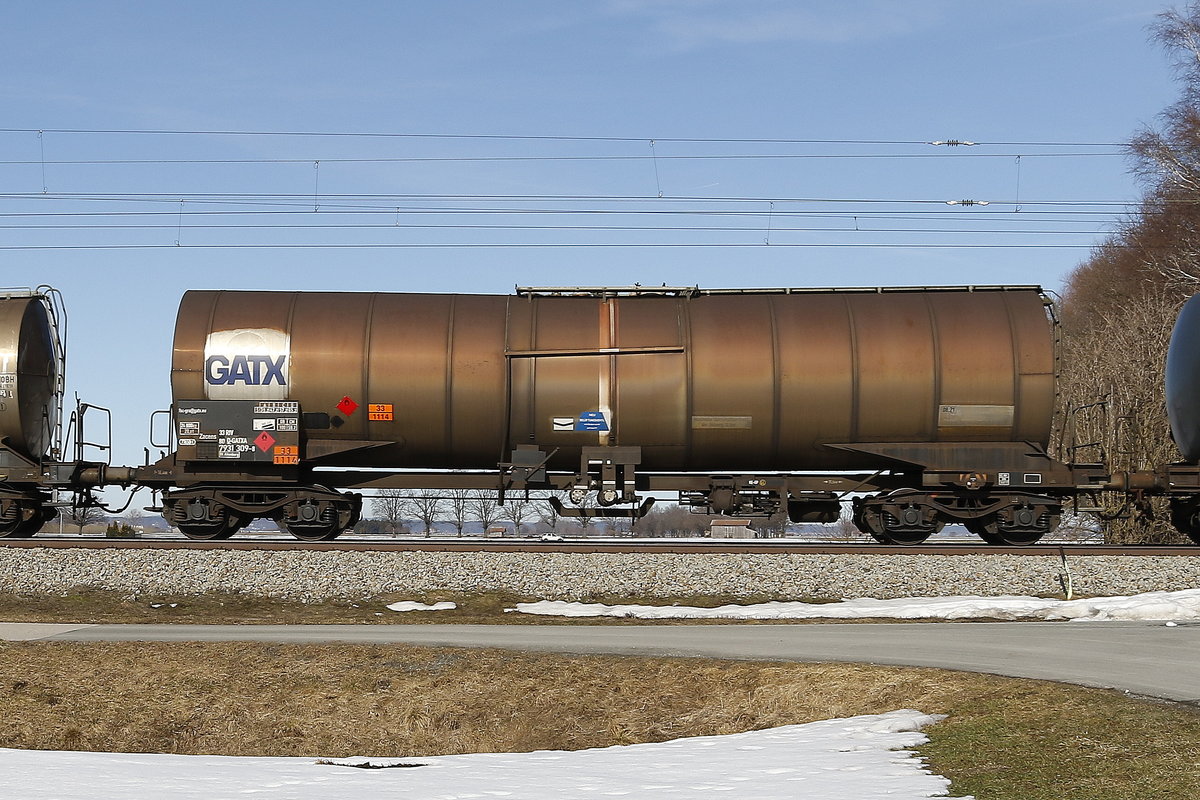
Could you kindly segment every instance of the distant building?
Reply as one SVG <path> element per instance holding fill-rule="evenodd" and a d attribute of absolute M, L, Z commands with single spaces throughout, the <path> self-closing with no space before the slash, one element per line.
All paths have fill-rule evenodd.
<path fill-rule="evenodd" d="M 750 526 L 751 519 L 722 519 L 712 521 L 710 525 L 710 538 L 717 539 L 755 538 L 757 534 Z"/>

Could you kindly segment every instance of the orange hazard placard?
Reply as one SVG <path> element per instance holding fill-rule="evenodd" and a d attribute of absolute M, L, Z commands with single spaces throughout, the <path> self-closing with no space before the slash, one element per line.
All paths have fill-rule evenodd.
<path fill-rule="evenodd" d="M 394 421 L 394 409 L 393 404 L 368 404 L 368 419 L 371 421 Z"/>
<path fill-rule="evenodd" d="M 273 463 L 277 465 L 299 465 L 299 448 L 296 446 L 276 446 L 273 451 Z"/>

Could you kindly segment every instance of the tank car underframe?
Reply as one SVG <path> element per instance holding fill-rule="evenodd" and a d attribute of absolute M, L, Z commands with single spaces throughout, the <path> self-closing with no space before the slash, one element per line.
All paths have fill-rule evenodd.
<path fill-rule="evenodd" d="M 736 475 L 639 472 L 640 447 L 583 447 L 577 472 L 552 471 L 546 466 L 556 451 L 521 445 L 494 471 L 418 471 L 315 468 L 321 460 L 302 459 L 300 465 L 182 460 L 176 453 L 136 471 L 136 482 L 163 490 L 164 514 L 190 538 L 227 539 L 255 518 L 270 518 L 301 540 L 332 539 L 356 523 L 361 511 L 361 495 L 341 490 L 367 489 L 435 490 L 470 489 L 496 492 L 501 503 L 508 495 L 547 492 L 568 494 L 571 505 L 556 497 L 551 500 L 564 517 L 641 517 L 654 503 L 641 494 L 676 493 L 680 504 L 702 514 L 765 517 L 785 511 L 794 522 L 837 522 L 844 502 L 853 495 L 853 521 L 859 529 L 884 543 L 917 544 L 949 524 L 961 524 L 991 544 L 1030 545 L 1055 528 L 1067 499 L 1106 488 L 1111 480 L 1101 465 L 1064 465 L 1031 443 L 870 443 L 829 446 L 852 451 L 879 468 L 875 473 L 752 473 Z M 593 496 L 600 507 L 584 505 Z"/>
<path fill-rule="evenodd" d="M 637 476 L 638 493 L 676 493 L 680 504 L 700 513 L 735 516 L 767 517 L 785 510 L 792 521 L 830 523 L 840 519 L 842 503 L 852 493 L 866 493 L 853 498 L 853 520 L 860 529 L 883 543 L 918 544 L 949 523 L 960 523 L 990 544 L 1024 545 L 1034 543 L 1057 526 L 1065 500 L 1078 492 L 1074 485 L 1044 486 L 1044 491 L 1010 490 L 981 483 L 973 488 L 948 482 L 933 490 L 921 488 L 921 474 L 880 472 L 873 474 L 831 474 L 714 476 L 690 474 L 654 474 Z M 371 472 L 331 474 L 331 483 L 362 489 L 497 489 L 497 475 L 410 472 L 389 474 Z M 550 498 L 560 513 L 591 517 L 641 516 L 652 504 L 636 501 L 630 509 L 572 507 Z M 527 482 L 519 491 L 569 492 L 580 483 L 575 474 L 549 474 L 540 483 Z"/>
<path fill-rule="evenodd" d="M 1185 535 L 1195 544 L 1200 544 L 1200 463 L 1176 462 L 1151 470 L 1114 472 L 1107 484 L 1098 488 L 1116 492 L 1125 497 L 1125 504 L 1122 509 L 1122 516 L 1132 513 L 1145 518 L 1154 518 L 1154 510 L 1149 500 L 1155 497 L 1168 499 L 1170 522 L 1176 530 Z M 1100 511 L 1097 500 L 1096 507 L 1087 510 L 1096 512 Z"/>
<path fill-rule="evenodd" d="M 1189 463 L 1173 463 L 1155 471 L 1120 473 L 1114 475 L 1114 488 L 1124 491 L 1127 496 L 1133 498 L 1135 505 L 1149 506 L 1140 500 L 1146 495 L 1163 496 L 1169 499 L 1170 518 L 1172 525 L 1196 544 L 1200 544 L 1200 465 Z"/>
<path fill-rule="evenodd" d="M 1009 462 L 1010 474 L 952 469 L 954 458 L 944 457 L 921 469 L 907 463 L 870 473 L 812 473 L 720 475 L 697 473 L 637 473 L 630 469 L 613 470 L 619 483 L 599 483 L 605 472 L 551 472 L 544 467 L 548 455 L 534 447 L 514 456 L 497 471 L 452 472 L 324 469 L 243 464 L 236 470 L 207 463 L 175 462 L 173 455 L 154 465 L 135 470 L 134 482 L 164 491 L 164 514 L 191 538 L 227 539 L 255 518 L 270 518 L 302 540 L 332 539 L 356 523 L 361 512 L 362 496 L 344 489 L 461 490 L 495 491 L 498 497 L 535 492 L 567 493 L 609 485 L 620 488 L 615 498 L 630 508 L 568 506 L 559 499 L 556 505 L 567 515 L 591 517 L 642 516 L 654 501 L 639 494 L 675 493 L 681 504 L 703 514 L 764 517 L 785 511 L 796 522 L 837 522 L 845 500 L 850 499 L 855 526 L 883 543 L 918 544 L 947 524 L 961 524 L 990 544 L 1030 545 L 1055 528 L 1067 500 L 1113 489 L 1135 496 L 1154 494 L 1170 496 L 1175 526 L 1198 540 L 1200 528 L 1200 466 L 1176 464 L 1161 472 L 1108 475 L 1101 465 L 1066 465 L 1025 444 L 1008 448 L 1022 458 L 973 457 L 978 464 Z M 615 448 L 597 448 L 618 455 L 614 462 L 635 462 L 638 454 Z M 914 445 L 877 445 L 871 449 L 912 452 Z M 953 449 L 936 447 L 926 452 L 954 453 Z M 591 452 L 584 460 L 594 467 L 598 463 Z"/>
<path fill-rule="evenodd" d="M 34 535 L 48 522 L 58 516 L 57 505 L 95 504 L 88 490 L 105 485 L 129 486 L 132 471 L 126 468 L 115 468 L 101 462 L 83 461 L 34 461 L 0 441 L 0 538 L 20 538 Z M 61 503 L 55 500 L 55 491 L 71 492 L 75 494 L 75 503 Z"/>

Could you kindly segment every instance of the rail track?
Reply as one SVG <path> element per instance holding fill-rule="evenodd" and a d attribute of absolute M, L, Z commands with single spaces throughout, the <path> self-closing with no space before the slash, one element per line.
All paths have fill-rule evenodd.
<path fill-rule="evenodd" d="M 699 541 L 580 539 L 551 542 L 525 539 L 387 538 L 344 538 L 326 542 L 309 542 L 280 538 L 248 538 L 215 542 L 166 536 L 151 536 L 132 539 L 119 539 L 83 535 L 43 535 L 26 539 L 0 539 L 0 548 L 87 549 L 255 550 L 278 551 L 388 551 L 538 553 L 659 553 L 682 554 L 928 555 L 1113 556 L 1183 556 L 1200 557 L 1200 548 L 1193 545 L 1149 545 L 1137 546 L 1057 543 L 1043 543 L 1027 546 L 993 546 L 965 541 L 915 545 L 895 545 L 777 540 L 727 540 Z"/>

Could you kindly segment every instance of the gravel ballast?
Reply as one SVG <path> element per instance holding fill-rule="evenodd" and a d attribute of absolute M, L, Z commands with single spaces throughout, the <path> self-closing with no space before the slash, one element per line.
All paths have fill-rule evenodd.
<path fill-rule="evenodd" d="M 1123 595 L 1200 587 L 1200 555 L 1161 557 L 1067 556 L 1067 571 L 1057 551 L 1036 555 L 991 555 L 607 554 L 531 553 L 339 552 L 0 548 L 0 592 L 29 596 L 58 595 L 84 589 L 117 592 L 128 595 L 185 596 L 219 592 L 304 601 L 427 593 L 501 591 L 536 599 L 585 600 L 603 596 L 664 597 L 727 595 L 784 600 L 976 595 L 1008 595 L 1063 596 L 1068 576 L 1076 596 Z"/>

